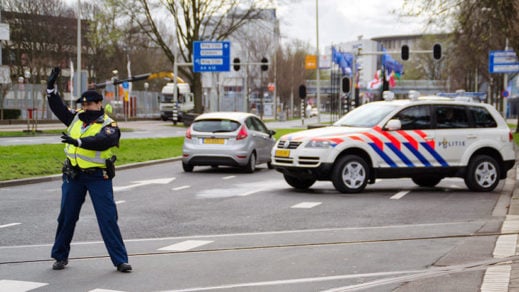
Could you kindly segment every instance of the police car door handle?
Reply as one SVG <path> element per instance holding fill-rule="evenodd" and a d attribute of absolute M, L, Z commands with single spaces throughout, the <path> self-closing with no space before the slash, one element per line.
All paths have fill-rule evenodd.
<path fill-rule="evenodd" d="M 472 134 L 470 134 L 466 136 L 468 140 L 469 139 L 475 139 L 479 136 Z"/>

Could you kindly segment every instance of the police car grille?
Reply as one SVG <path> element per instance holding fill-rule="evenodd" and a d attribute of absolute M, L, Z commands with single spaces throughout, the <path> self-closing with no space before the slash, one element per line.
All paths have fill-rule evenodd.
<path fill-rule="evenodd" d="M 308 166 L 313 165 L 318 165 L 319 163 L 319 157 L 318 157 L 301 156 L 297 158 L 300 165 L 304 165 Z"/>
<path fill-rule="evenodd" d="M 293 163 L 293 159 L 291 158 L 285 158 L 275 157 L 274 159 L 276 163 L 288 164 L 292 164 Z"/>
<path fill-rule="evenodd" d="M 291 141 L 289 142 L 287 147 L 285 147 L 287 141 L 283 140 L 282 140 L 278 143 L 277 148 L 282 149 L 297 149 L 298 147 L 302 142 L 298 141 Z"/>

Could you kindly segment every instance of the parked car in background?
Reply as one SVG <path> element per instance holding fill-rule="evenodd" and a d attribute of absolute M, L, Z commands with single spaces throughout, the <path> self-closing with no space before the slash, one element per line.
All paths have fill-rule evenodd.
<path fill-rule="evenodd" d="M 182 165 L 185 172 L 192 172 L 195 166 L 210 166 L 214 167 L 225 166 L 241 167 L 248 173 L 254 172 L 258 164 L 266 163 L 271 169 L 271 151 L 275 143 L 274 135 L 275 131 L 268 129 L 259 117 L 251 113 L 233 112 L 214 112 L 203 114 L 197 117 L 186 131 L 183 147 Z"/>

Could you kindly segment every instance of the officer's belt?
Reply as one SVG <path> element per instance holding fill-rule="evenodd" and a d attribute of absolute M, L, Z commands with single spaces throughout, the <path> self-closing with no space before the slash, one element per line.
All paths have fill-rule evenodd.
<path fill-rule="evenodd" d="M 96 167 L 92 168 L 82 168 L 76 167 L 77 170 L 83 173 L 91 175 L 97 174 L 98 172 L 103 170 L 103 168 Z"/>

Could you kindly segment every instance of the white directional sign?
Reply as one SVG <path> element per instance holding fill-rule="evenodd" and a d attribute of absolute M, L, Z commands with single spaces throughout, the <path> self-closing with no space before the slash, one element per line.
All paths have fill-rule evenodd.
<path fill-rule="evenodd" d="M 231 45 L 229 41 L 196 41 L 193 45 L 193 50 L 194 54 L 193 61 L 193 72 L 226 72 L 230 71 L 230 47 Z"/>
<path fill-rule="evenodd" d="M 489 73 L 514 73 L 519 72 L 519 60 L 514 50 L 508 50 L 506 51 L 491 51 L 489 57 Z"/>

